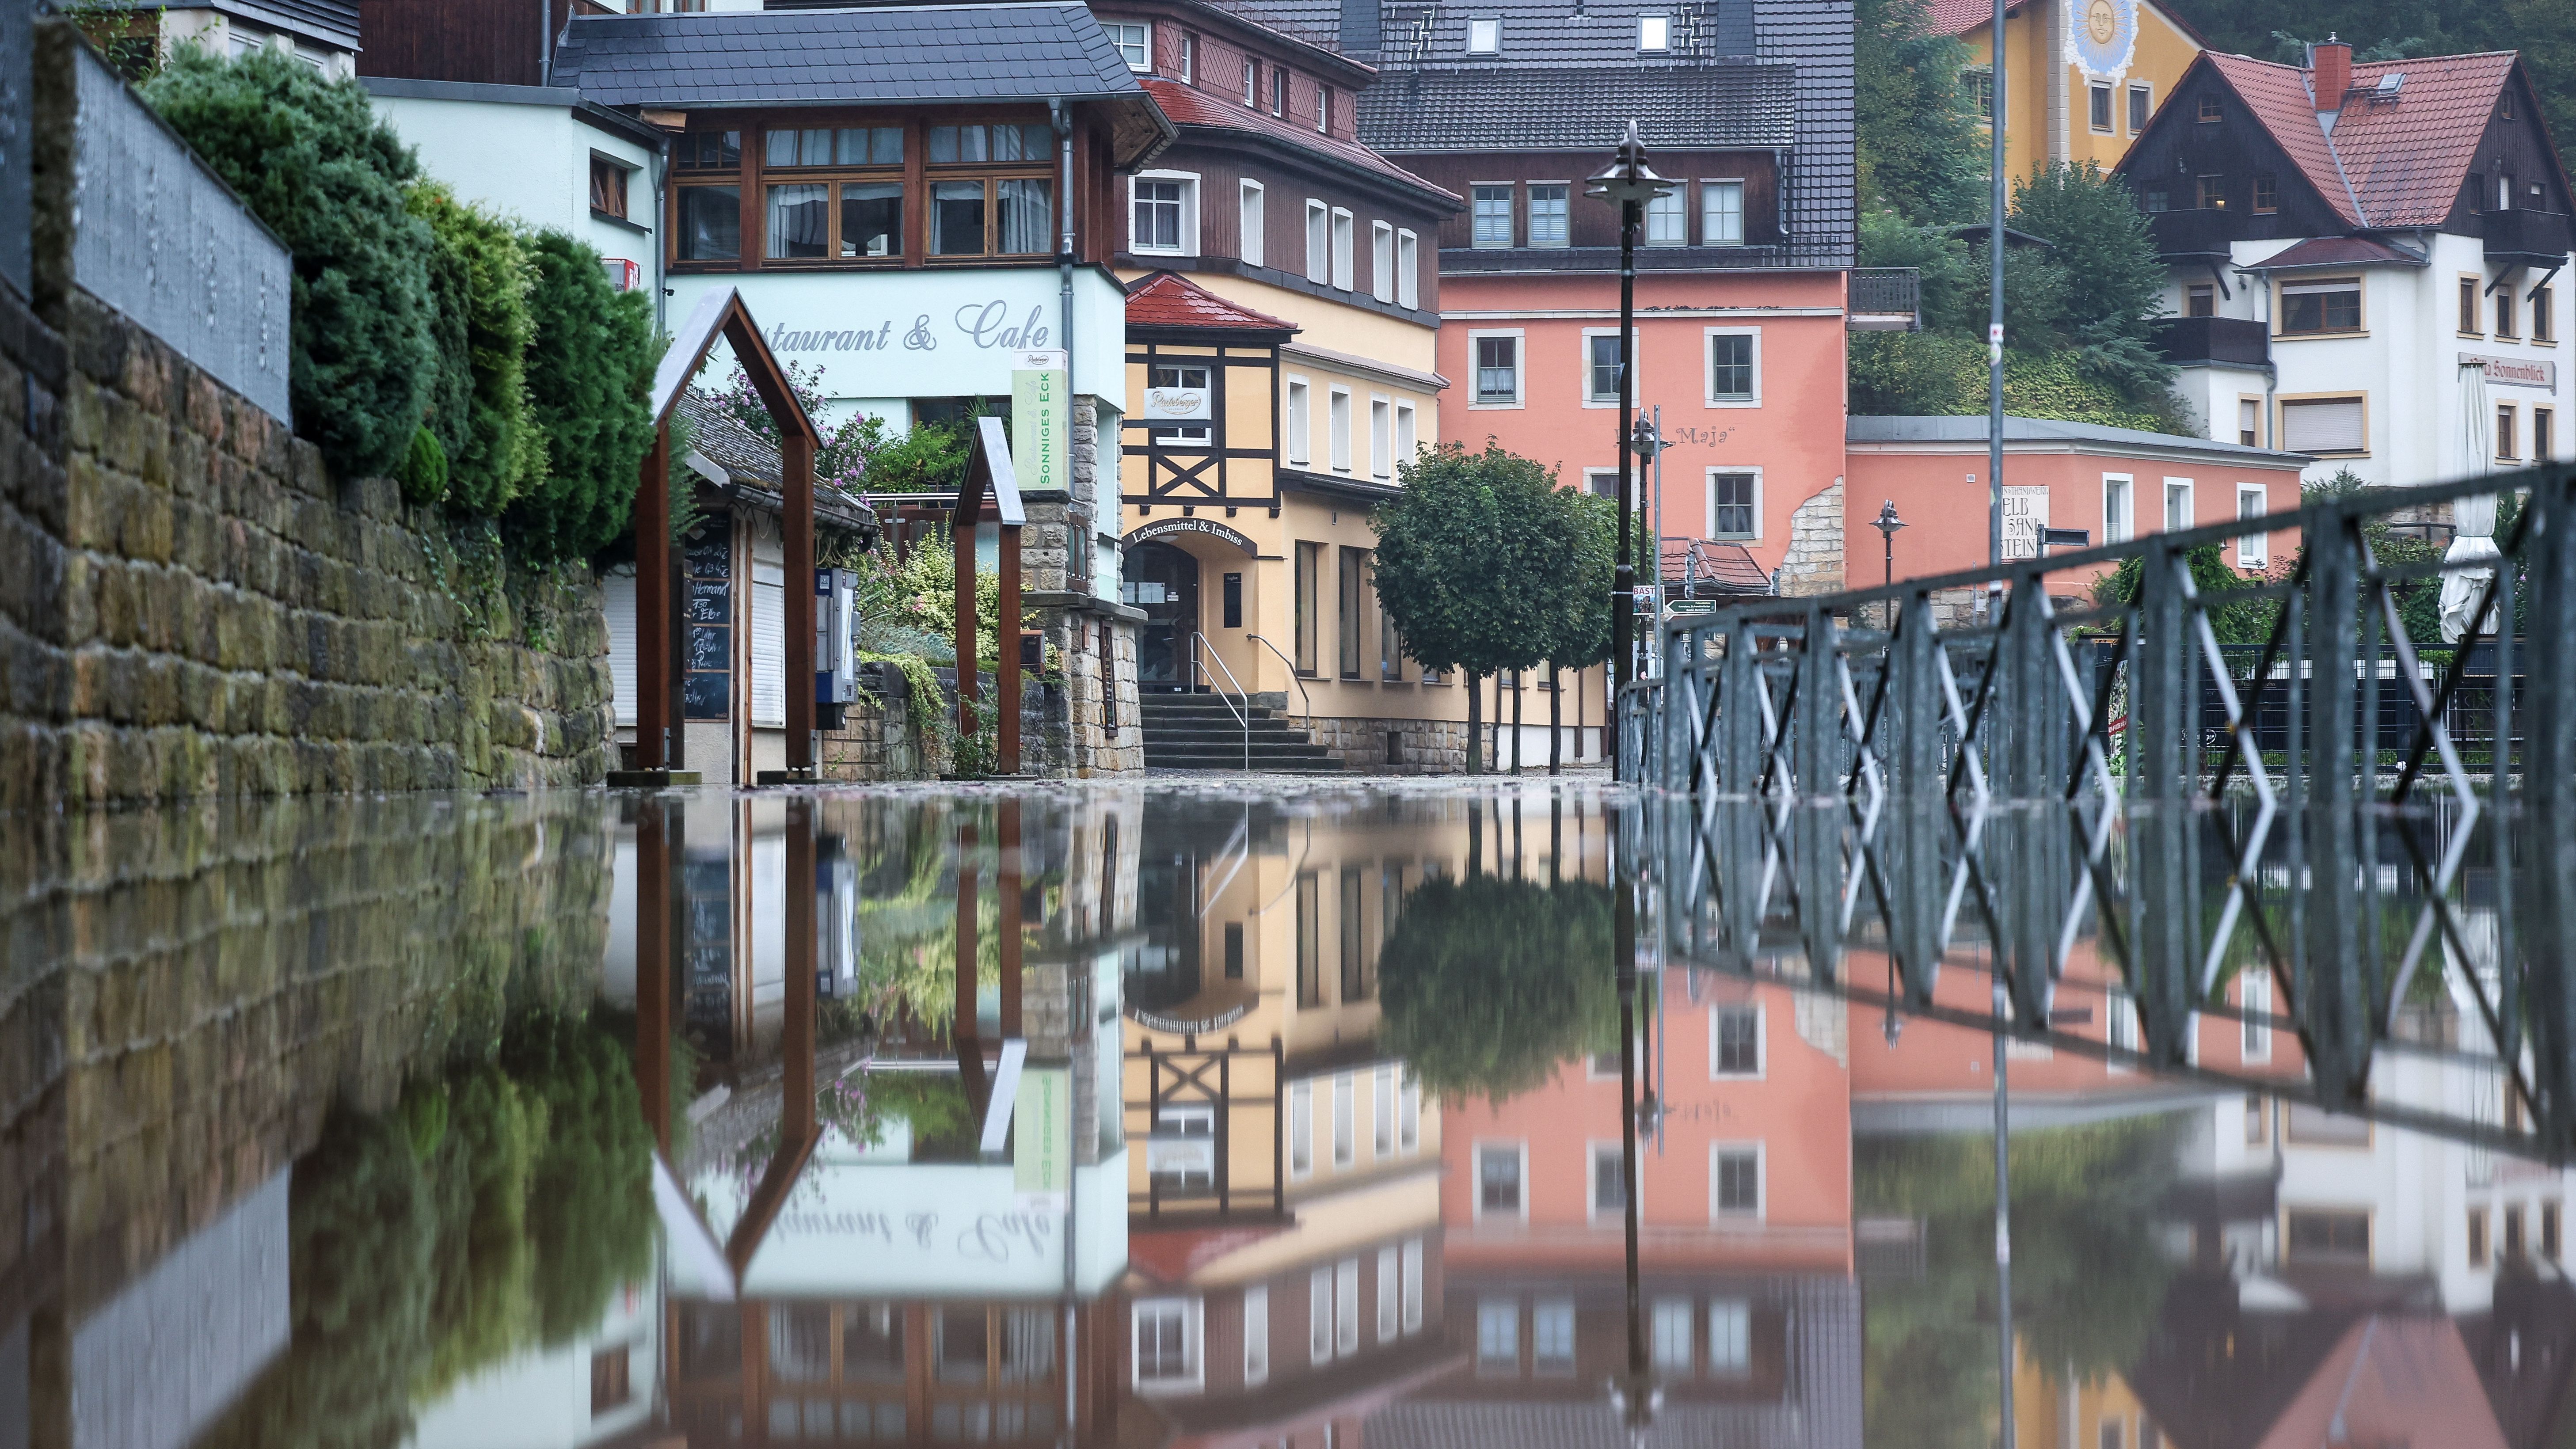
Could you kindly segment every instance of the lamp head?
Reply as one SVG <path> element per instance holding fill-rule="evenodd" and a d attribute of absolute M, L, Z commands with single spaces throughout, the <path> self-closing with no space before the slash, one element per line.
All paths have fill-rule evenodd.
<path fill-rule="evenodd" d="M 1618 203 L 1636 202 L 1640 204 L 1672 192 L 1675 183 L 1654 173 L 1647 163 L 1645 148 L 1636 122 L 1631 119 L 1609 166 L 1588 180 L 1585 195 Z"/>
<path fill-rule="evenodd" d="M 1884 538 L 1892 540 L 1893 533 L 1908 526 L 1897 514 L 1892 499 L 1884 502 L 1881 510 L 1870 526 L 1881 532 Z"/>

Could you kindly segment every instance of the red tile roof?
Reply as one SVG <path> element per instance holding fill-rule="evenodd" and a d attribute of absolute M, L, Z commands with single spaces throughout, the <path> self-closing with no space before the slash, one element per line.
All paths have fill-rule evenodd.
<path fill-rule="evenodd" d="M 1935 33 L 1947 36 L 1958 36 L 1978 27 L 1991 25 L 1993 10 L 1992 0 L 1932 0 L 1929 9 L 1931 25 Z M 2007 14 L 2017 13 L 2021 8 L 2021 0 L 2010 0 Z"/>
<path fill-rule="evenodd" d="M 2349 225 L 2379 228 L 2436 225 L 2449 215 L 2516 57 L 2513 52 L 2495 52 L 2355 64 L 2331 133 L 2319 121 L 2311 71 L 2237 55 L 2205 54 L 2202 60 L 2217 70 L 2313 185 Z M 2405 76 L 2395 100 L 2374 99 L 2380 79 L 2391 72 Z"/>
<path fill-rule="evenodd" d="M 1398 166 L 1367 146 L 1346 138 L 1325 136 L 1305 125 L 1270 115 L 1265 108 L 1243 105 L 1240 100 L 1162 77 L 1140 77 L 1145 87 L 1176 126 L 1198 126 L 1237 131 L 1292 145 L 1344 166 L 1403 184 L 1430 199 L 1460 206 L 1464 199 Z"/>
<path fill-rule="evenodd" d="M 1172 272 L 1157 272 L 1129 286 L 1125 314 L 1129 327 L 1168 328 L 1194 328 L 1236 331 L 1271 331 L 1286 334 L 1299 330 L 1293 324 L 1236 304 Z"/>

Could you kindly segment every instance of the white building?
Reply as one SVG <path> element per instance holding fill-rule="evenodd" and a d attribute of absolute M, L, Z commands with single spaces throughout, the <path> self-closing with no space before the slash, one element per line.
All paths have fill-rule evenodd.
<path fill-rule="evenodd" d="M 2561 360 L 2569 327 L 2570 191 L 2518 54 L 2507 52 L 2354 64 L 2348 44 L 2315 45 L 2309 69 L 2214 53 L 2198 58 L 2118 168 L 2151 218 L 2169 271 L 2164 345 L 2209 437 L 2315 455 L 2309 481 L 2349 471 L 2373 484 L 2416 484 L 2576 455 L 2569 436 L 2576 388 Z"/>

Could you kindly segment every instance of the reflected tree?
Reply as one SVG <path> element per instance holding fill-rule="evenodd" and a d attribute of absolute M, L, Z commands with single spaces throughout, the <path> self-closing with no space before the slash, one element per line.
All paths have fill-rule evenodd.
<path fill-rule="evenodd" d="M 1612 897 L 1607 887 L 1577 880 L 1552 886 L 1477 874 L 1462 881 L 1430 880 L 1406 896 L 1400 920 L 1385 942 L 1379 965 L 1383 1047 L 1407 1063 L 1426 1090 L 1454 1100 L 1480 1095 L 1496 1101 L 1546 1083 L 1562 1063 L 1616 1043 L 1616 1006 L 1611 967 Z"/>

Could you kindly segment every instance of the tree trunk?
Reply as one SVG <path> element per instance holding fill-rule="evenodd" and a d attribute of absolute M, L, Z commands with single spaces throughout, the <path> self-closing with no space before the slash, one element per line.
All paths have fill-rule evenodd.
<path fill-rule="evenodd" d="M 1468 710 L 1466 772 L 1472 776 L 1480 774 L 1481 712 L 1481 698 L 1479 680 L 1473 672 L 1468 672 L 1466 677 Z"/>
<path fill-rule="evenodd" d="M 1517 777 L 1522 773 L 1523 738 L 1522 726 L 1525 691 L 1523 675 L 1519 670 L 1513 673 L 1512 707 L 1513 725 L 1513 760 L 1510 772 Z"/>
<path fill-rule="evenodd" d="M 1482 875 L 1482 835 L 1483 803 L 1470 797 L 1467 822 L 1468 832 L 1467 875 L 1471 879 Z"/>
<path fill-rule="evenodd" d="M 1551 660 L 1549 666 L 1550 703 L 1549 722 L 1551 733 L 1549 756 L 1549 774 L 1554 777 L 1561 773 L 1562 740 L 1561 735 L 1561 705 L 1562 689 L 1560 673 L 1556 664 Z"/>

